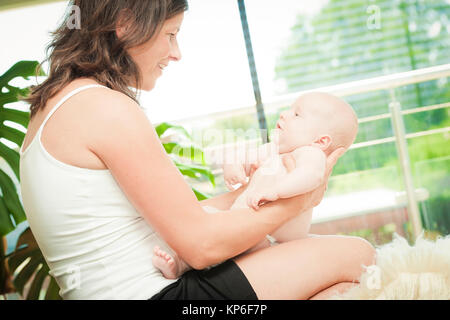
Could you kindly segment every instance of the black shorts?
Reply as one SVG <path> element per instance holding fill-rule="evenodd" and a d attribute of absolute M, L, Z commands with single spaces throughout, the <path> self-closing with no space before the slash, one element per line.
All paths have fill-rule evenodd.
<path fill-rule="evenodd" d="M 166 287 L 157 294 L 153 296 L 150 300 L 258 300 L 257 296 L 246 277 L 233 260 L 229 260 L 221 264 L 210 269 L 204 270 L 191 270 L 185 273 L 175 282 Z"/>

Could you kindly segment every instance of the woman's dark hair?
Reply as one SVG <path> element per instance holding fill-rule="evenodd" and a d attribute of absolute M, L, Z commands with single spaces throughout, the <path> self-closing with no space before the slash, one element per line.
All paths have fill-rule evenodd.
<path fill-rule="evenodd" d="M 137 95 L 141 86 L 141 76 L 137 66 L 126 50 L 140 45 L 146 42 L 158 33 L 164 21 L 188 9 L 187 0 L 71 0 L 68 8 L 76 8 L 80 15 L 80 28 L 69 28 L 69 19 L 73 19 L 71 12 L 67 13 L 60 26 L 56 31 L 52 32 L 53 39 L 47 48 L 47 58 L 37 67 L 37 73 L 42 67 L 43 63 L 49 61 L 50 68 L 48 78 L 42 83 L 31 88 L 31 93 L 22 100 L 31 104 L 30 109 L 32 117 L 45 106 L 47 100 L 72 81 L 82 77 L 91 77 L 103 85 L 125 94 L 137 102 Z M 116 34 L 116 29 L 119 23 L 127 26 L 127 33 L 119 40 Z M 129 87 L 132 83 L 135 84 L 136 92 L 131 91 Z"/>

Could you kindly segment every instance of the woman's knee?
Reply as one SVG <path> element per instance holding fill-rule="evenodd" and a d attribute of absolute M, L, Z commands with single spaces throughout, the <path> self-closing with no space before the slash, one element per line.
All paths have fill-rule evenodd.
<path fill-rule="evenodd" d="M 363 238 L 359 237 L 353 237 L 356 243 L 355 246 L 359 253 L 360 254 L 362 263 L 366 266 L 369 266 L 375 264 L 376 260 L 376 250 L 372 244 L 370 242 Z"/>
<path fill-rule="evenodd" d="M 363 238 L 354 236 L 347 236 L 346 238 L 348 249 L 349 249 L 350 257 L 347 262 L 347 266 L 346 270 L 349 271 L 345 276 L 352 278 L 347 280 L 353 281 L 358 280 L 362 273 L 365 271 L 364 266 L 366 267 L 372 265 L 376 263 L 376 251 L 374 247 L 370 242 Z"/>

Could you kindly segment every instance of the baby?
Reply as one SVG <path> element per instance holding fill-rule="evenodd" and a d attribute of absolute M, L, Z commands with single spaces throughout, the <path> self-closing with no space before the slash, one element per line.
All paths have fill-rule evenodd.
<path fill-rule="evenodd" d="M 298 98 L 289 110 L 282 112 L 274 130 L 274 141 L 263 145 L 253 150 L 248 151 L 243 159 L 230 163 L 226 161 L 224 168 L 224 179 L 228 189 L 233 189 L 233 185 L 240 184 L 244 185 L 248 183 L 246 190 L 236 199 L 230 210 L 238 208 L 252 208 L 256 210 L 264 203 L 282 198 L 288 198 L 309 192 L 317 188 L 324 182 L 327 157 L 338 148 L 342 147 L 346 150 L 351 146 L 356 137 L 358 129 L 358 122 L 357 117 L 350 105 L 341 99 L 330 94 L 316 92 L 305 94 Z M 312 214 L 312 209 L 290 220 L 254 247 L 248 250 L 253 251 L 275 244 L 303 238 L 308 235 Z M 154 252 L 153 263 L 163 274 L 167 278 L 175 279 L 189 269 L 188 265 L 174 254 L 173 256 L 156 246 Z M 220 211 L 211 207 L 204 207 L 205 211 L 212 213 Z M 288 163 L 292 169 L 288 172 L 284 164 Z"/>

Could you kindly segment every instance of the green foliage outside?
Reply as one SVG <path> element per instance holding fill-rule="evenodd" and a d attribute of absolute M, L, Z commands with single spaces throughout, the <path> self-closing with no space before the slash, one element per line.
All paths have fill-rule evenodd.
<path fill-rule="evenodd" d="M 369 2 L 364 0 L 330 0 L 315 16 L 298 15 L 290 34 L 290 38 L 276 64 L 276 79 L 285 83 L 286 89 L 283 93 L 292 93 L 342 83 L 450 63 L 450 3 L 445 0 L 378 0 Z M 430 197 L 421 208 L 424 227 L 430 231 L 446 234 L 450 233 L 449 209 L 450 197 L 448 193 L 450 165 L 447 159 L 450 155 L 449 132 L 408 139 L 409 153 L 416 188 L 425 187 L 430 193 Z M 396 146 L 394 142 L 349 150 L 332 171 L 335 178 L 330 184 L 328 194 L 336 194 L 375 187 L 385 187 L 397 190 L 404 190 Z M 391 91 L 385 90 L 354 95 L 345 98 L 354 108 L 359 118 L 389 113 L 389 104 L 394 96 L 404 110 L 450 102 L 450 86 L 448 77 L 401 87 Z M 404 116 L 406 134 L 450 127 L 449 107 L 441 109 L 417 113 Z M 391 119 L 387 118 L 360 124 L 356 143 L 394 137 Z M 211 126 L 216 129 L 241 129 L 257 128 L 256 114 L 232 117 L 218 121 Z M 266 115 L 269 129 L 274 127 L 280 112 L 286 108 L 280 108 L 279 112 Z M 442 165 L 418 165 L 428 161 L 438 162 Z"/>
<path fill-rule="evenodd" d="M 285 81 L 289 93 L 323 86 L 423 68 L 450 62 L 450 4 L 444 0 L 380 0 L 369 3 L 361 0 L 332 0 L 314 17 L 298 16 L 297 21 L 291 31 L 291 40 L 280 57 L 276 66 L 277 77 Z M 425 228 L 445 234 L 450 234 L 449 210 L 450 196 L 448 191 L 450 167 L 449 161 L 443 161 L 440 166 L 422 166 L 421 176 L 426 177 L 419 185 L 417 167 L 420 161 L 425 162 L 431 159 L 444 159 L 450 155 L 449 135 L 444 133 L 408 139 L 409 153 L 416 187 L 426 186 L 430 193 L 430 198 L 421 209 Z M 351 96 L 346 99 L 354 108 L 359 118 L 388 113 L 392 93 L 401 104 L 403 110 L 450 102 L 450 86 L 447 78 L 402 87 L 390 92 L 384 90 Z M 351 172 L 373 170 L 384 168 L 397 168 L 397 178 L 372 175 L 366 180 L 355 182 L 354 189 L 372 184 L 391 185 L 394 189 L 403 188 L 395 142 L 350 150 L 335 168 L 333 175 L 343 175 Z M 448 108 L 404 116 L 406 134 L 448 127 L 450 123 Z M 356 143 L 394 136 L 390 118 L 361 124 Z M 371 17 L 379 9 L 379 28 L 370 28 Z M 374 5 L 374 10 L 368 10 L 369 5 Z"/>

